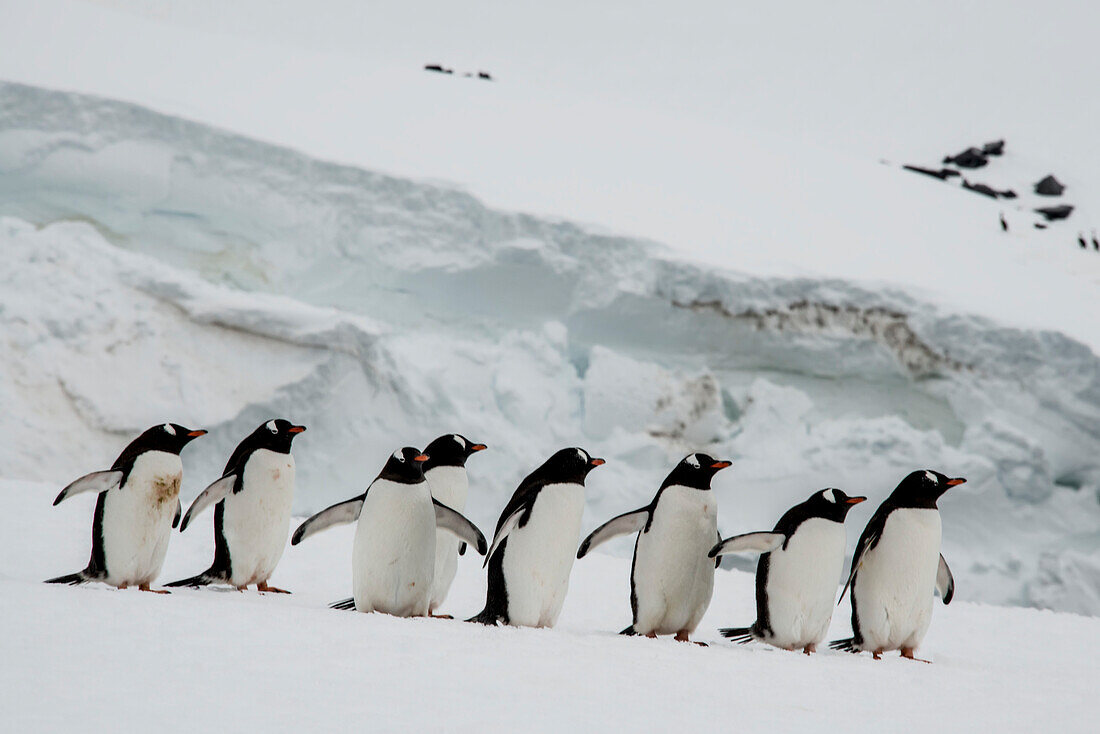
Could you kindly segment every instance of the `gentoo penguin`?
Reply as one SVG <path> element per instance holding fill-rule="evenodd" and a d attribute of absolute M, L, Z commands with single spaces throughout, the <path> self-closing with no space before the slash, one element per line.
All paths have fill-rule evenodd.
<path fill-rule="evenodd" d="M 941 520 L 936 502 L 949 489 L 965 482 L 964 478 L 951 478 L 931 470 L 910 473 L 880 506 L 867 525 L 858 543 L 849 578 L 841 597 L 851 588 L 853 637 L 832 642 L 830 648 L 854 652 L 871 651 L 877 660 L 884 651 L 899 649 L 903 657 L 914 659 L 914 652 L 923 639 L 931 620 L 933 593 L 938 591 L 945 604 L 949 604 L 954 594 L 954 582 L 949 568 L 941 553 Z"/>
<path fill-rule="evenodd" d="M 467 621 L 483 623 L 536 627 L 551 627 L 556 623 L 566 595 L 585 502 L 585 479 L 591 470 L 605 463 L 603 459 L 592 457 L 581 448 L 567 448 L 557 452 L 521 482 L 500 516 L 486 562 L 488 566 L 487 596 L 484 610 Z"/>
<path fill-rule="evenodd" d="M 211 567 L 199 575 L 169 583 L 167 587 L 204 586 L 213 583 L 231 584 L 241 591 L 253 583 L 259 591 L 288 592 L 266 584 L 284 552 L 288 534 L 295 479 L 295 461 L 290 452 L 292 440 L 306 429 L 282 418 L 263 423 L 237 446 L 226 465 L 222 476 L 199 494 L 183 517 L 179 531 L 185 531 L 192 519 L 215 503 L 214 522 L 215 555 Z"/>
<path fill-rule="evenodd" d="M 427 615 L 431 598 L 435 565 L 436 528 L 446 529 L 485 554 L 486 542 L 480 531 L 461 514 L 433 499 L 423 473 L 423 464 L 430 458 L 413 447 L 404 447 L 390 456 L 381 472 L 362 496 L 331 506 L 304 522 L 292 535 L 292 545 L 328 527 L 358 520 L 353 548 L 352 564 L 353 598 L 333 604 L 335 608 L 352 608 L 364 612 L 376 611 L 403 617 Z"/>
<path fill-rule="evenodd" d="M 1079 233 L 1078 239 L 1079 247 L 1082 249 L 1087 249 L 1088 245 L 1083 235 L 1083 233 Z"/>
<path fill-rule="evenodd" d="M 833 612 L 837 586 L 843 569 L 846 535 L 843 524 L 850 509 L 856 504 L 865 501 L 865 497 L 850 497 L 838 489 L 829 488 L 814 493 L 808 500 L 793 507 L 782 516 L 772 532 L 782 538 L 780 546 L 761 555 L 756 572 L 757 619 L 750 627 L 720 629 L 722 635 L 742 643 L 759 640 L 787 650 L 801 649 L 809 655 L 826 636 Z M 709 555 L 718 556 L 748 536 L 736 536 L 716 545 Z"/>
<path fill-rule="evenodd" d="M 182 476 L 181 449 L 194 439 L 206 434 L 206 430 L 191 430 L 177 424 L 165 423 L 148 429 L 126 447 L 108 470 L 89 473 L 65 487 L 53 502 L 55 506 L 72 495 L 94 491 L 98 496 L 93 517 L 91 558 L 83 571 L 51 579 L 47 583 L 79 584 L 89 581 L 100 581 L 124 589 L 133 584 L 146 592 L 158 575 L 164 560 L 171 530 L 179 523 L 181 508 L 178 496 Z"/>
<path fill-rule="evenodd" d="M 459 512 L 464 512 L 469 487 L 465 463 L 472 454 L 487 449 L 485 444 L 473 443 L 460 434 L 446 434 L 434 440 L 426 447 L 425 452 L 429 458 L 423 463 L 424 473 L 433 499 Z M 435 568 L 429 615 L 433 617 L 446 598 L 456 573 L 458 556 L 465 552 L 466 544 L 451 533 L 444 530 L 436 530 Z M 439 615 L 449 619 L 450 615 Z"/>
<path fill-rule="evenodd" d="M 1000 225 L 1003 231 L 1008 232 L 1008 225 L 1003 213 L 1002 211 L 999 216 Z"/>
<path fill-rule="evenodd" d="M 708 607 L 712 596 L 715 564 L 706 555 L 719 537 L 717 526 L 717 499 L 711 488 L 711 480 L 717 472 L 731 465 L 730 461 L 721 461 L 703 453 L 692 453 L 679 462 L 665 479 L 651 502 L 643 508 L 617 516 L 599 527 L 583 541 L 577 553 L 577 559 L 582 558 L 592 549 L 613 537 L 637 532 L 631 572 L 631 594 L 632 624 L 621 633 L 653 637 L 673 633 L 678 641 L 688 641 Z"/>
<path fill-rule="evenodd" d="M 1100 252 L 1100 239 L 1099 241 L 1095 229 L 1091 233 L 1091 241 L 1095 250 Z"/>

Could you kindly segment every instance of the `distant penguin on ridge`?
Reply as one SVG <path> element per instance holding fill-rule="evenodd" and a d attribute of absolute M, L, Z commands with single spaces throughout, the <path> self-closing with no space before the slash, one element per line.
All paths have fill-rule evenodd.
<path fill-rule="evenodd" d="M 198 495 L 183 518 L 179 531 L 185 531 L 192 519 L 211 505 L 215 504 L 214 523 L 215 554 L 212 566 L 201 574 L 167 584 L 168 587 L 203 586 L 214 583 L 229 584 L 242 591 L 254 583 L 259 591 L 290 593 L 267 584 L 284 551 L 288 535 L 295 482 L 296 466 L 291 452 L 291 442 L 307 428 L 282 419 L 264 422 L 241 442 L 231 455 L 220 478 Z"/>
<path fill-rule="evenodd" d="M 585 480 L 591 470 L 605 463 L 603 459 L 592 457 L 582 448 L 567 448 L 558 451 L 522 481 L 500 515 L 486 561 L 488 572 L 486 603 L 482 611 L 467 621 L 491 624 L 536 627 L 553 627 L 559 617 L 567 591 L 576 548 L 580 538 L 581 521 L 585 503 Z"/>
<path fill-rule="evenodd" d="M 850 509 L 857 504 L 865 501 L 866 497 L 850 497 L 839 489 L 828 488 L 814 493 L 806 501 L 794 506 L 783 515 L 772 532 L 783 539 L 777 547 L 761 555 L 756 572 L 756 593 L 757 619 L 751 626 L 742 628 L 722 628 L 720 634 L 743 644 L 755 639 L 788 650 L 800 649 L 809 656 L 825 638 L 831 621 L 845 556 L 846 534 L 843 523 Z M 736 536 L 717 545 L 710 553 L 714 556 L 722 554 L 726 545 L 737 545 L 744 536 Z"/>
<path fill-rule="evenodd" d="M 829 645 L 833 649 L 855 652 L 870 651 L 876 660 L 886 651 L 899 650 L 903 657 L 913 659 L 931 621 L 934 592 L 938 592 L 946 606 L 954 596 L 954 580 L 941 552 L 941 520 L 936 501 L 949 489 L 965 482 L 964 478 L 949 478 L 938 472 L 926 470 L 910 473 L 880 506 L 867 525 L 858 543 L 848 581 L 840 596 L 851 589 L 853 637 L 834 641 Z"/>
<path fill-rule="evenodd" d="M 404 617 L 427 616 L 430 605 L 435 567 L 436 528 L 444 528 L 484 554 L 487 543 L 480 531 L 461 514 L 432 498 L 422 467 L 429 456 L 412 447 L 404 447 L 391 454 L 382 470 L 363 495 L 332 506 L 316 514 L 297 528 L 292 537 L 292 546 L 325 528 L 357 521 L 352 556 L 352 598 L 334 603 L 334 608 L 383 613 Z"/>
<path fill-rule="evenodd" d="M 65 487 L 53 502 L 54 506 L 76 494 L 91 492 L 98 493 L 92 524 L 92 550 L 88 566 L 80 572 L 50 579 L 47 583 L 78 584 L 91 581 L 100 581 L 121 589 L 136 585 L 141 591 L 154 591 L 149 586 L 158 576 L 164 561 L 171 531 L 179 522 L 181 511 L 179 492 L 182 476 L 181 450 L 192 440 L 206 434 L 206 430 L 192 430 L 171 422 L 147 429 L 122 451 L 109 470 L 87 474 Z"/>
<path fill-rule="evenodd" d="M 433 499 L 458 512 L 465 512 L 469 483 L 465 465 L 470 456 L 487 448 L 485 444 L 471 442 L 460 434 L 445 434 L 432 441 L 424 450 L 429 459 L 423 463 L 424 476 L 428 483 Z M 450 615 L 435 615 L 436 610 L 441 607 L 449 591 L 457 570 L 457 555 L 463 555 L 467 545 L 449 531 L 438 529 L 436 535 L 435 569 L 429 615 L 450 618 Z"/>
<path fill-rule="evenodd" d="M 600 526 L 583 541 L 576 556 L 581 559 L 592 549 L 616 536 L 637 533 L 630 576 L 632 624 L 621 633 L 651 637 L 674 634 L 677 641 L 688 642 L 711 602 L 716 563 L 706 556 L 719 537 L 717 526 L 717 498 L 711 488 L 711 480 L 717 472 L 731 465 L 730 461 L 721 461 L 705 453 L 692 453 L 680 461 L 664 480 L 650 503 L 640 509 L 617 516 Z"/>

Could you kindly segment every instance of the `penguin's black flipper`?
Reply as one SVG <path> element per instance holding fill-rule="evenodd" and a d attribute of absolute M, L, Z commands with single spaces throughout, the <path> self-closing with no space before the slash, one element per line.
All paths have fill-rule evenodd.
<path fill-rule="evenodd" d="M 485 554 L 487 547 L 487 542 L 480 530 L 461 514 L 433 498 L 437 528 L 445 529 L 460 539 L 473 546 L 481 554 Z"/>
<path fill-rule="evenodd" d="M 853 653 L 859 653 L 860 651 L 856 646 L 855 639 L 854 637 L 835 640 L 829 643 L 829 649 Z"/>
<path fill-rule="evenodd" d="M 942 554 L 939 557 L 936 581 L 936 589 L 939 593 L 944 604 L 950 604 L 954 594 L 954 583 L 953 576 Z"/>
<path fill-rule="evenodd" d="M 786 536 L 780 533 L 768 532 L 754 532 L 735 536 L 719 542 L 708 552 L 708 557 L 714 558 L 725 554 L 745 552 L 754 552 L 765 553 L 770 552 L 781 546 L 786 540 Z"/>
<path fill-rule="evenodd" d="M 182 505 L 177 497 L 177 506 L 173 520 L 172 527 L 174 529 L 178 526 L 181 518 L 182 510 Z"/>
<path fill-rule="evenodd" d="M 108 470 L 89 473 L 66 486 L 53 501 L 54 507 L 72 495 L 88 492 L 101 493 L 109 490 L 120 484 L 124 476 L 123 472 L 118 470 Z"/>
<path fill-rule="evenodd" d="M 296 545 L 309 536 L 335 525 L 351 523 L 357 520 L 366 497 L 365 493 L 357 497 L 331 506 L 304 521 L 294 532 L 291 539 L 291 545 Z"/>
<path fill-rule="evenodd" d="M 458 553 L 460 556 L 464 556 L 467 546 L 466 542 L 461 542 L 458 549 Z"/>
<path fill-rule="evenodd" d="M 600 526 L 584 539 L 579 548 L 577 554 L 578 559 L 582 558 L 591 550 L 601 544 L 615 537 L 638 532 L 644 529 L 649 522 L 653 506 L 648 505 L 642 508 L 622 514 L 613 518 Z"/>
<path fill-rule="evenodd" d="M 207 571 L 192 577 L 179 580 L 164 584 L 165 587 L 172 587 L 176 588 L 183 587 L 189 587 L 196 588 L 209 585 L 216 582 L 225 582 L 225 580 L 213 577 Z"/>
<path fill-rule="evenodd" d="M 232 492 L 238 478 L 236 474 L 229 474 L 217 480 L 203 490 L 192 503 L 183 518 L 180 527 L 180 532 L 184 532 L 190 523 L 192 517 L 201 513 L 209 506 L 217 504 Z"/>
<path fill-rule="evenodd" d="M 84 571 L 57 577 L 46 580 L 45 583 L 56 584 L 78 585 L 91 580 L 86 577 Z"/>
<path fill-rule="evenodd" d="M 719 629 L 719 633 L 724 637 L 728 638 L 740 644 L 747 644 L 753 640 L 752 627 L 747 627 L 743 628 L 723 628 Z"/>
<path fill-rule="evenodd" d="M 333 603 L 329 605 L 331 609 L 346 610 L 355 610 L 354 598 L 348 598 Z"/>
<path fill-rule="evenodd" d="M 885 502 L 878 509 L 866 526 L 857 544 L 857 548 L 854 554 L 848 579 L 837 602 L 838 607 L 852 585 L 864 555 L 876 546 L 882 534 L 887 518 L 893 508 Z"/>
<path fill-rule="evenodd" d="M 618 634 L 628 636 L 636 636 L 637 634 L 633 624 L 624 629 Z"/>

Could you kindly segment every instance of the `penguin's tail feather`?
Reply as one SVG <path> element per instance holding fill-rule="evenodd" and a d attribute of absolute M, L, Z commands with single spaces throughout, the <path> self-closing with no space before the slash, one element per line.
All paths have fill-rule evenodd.
<path fill-rule="evenodd" d="M 831 641 L 829 644 L 829 649 L 855 653 L 861 652 L 857 646 L 854 637 Z"/>
<path fill-rule="evenodd" d="M 86 582 L 90 580 L 83 571 L 75 573 L 61 576 L 46 580 L 45 583 L 56 584 L 78 585 Z"/>
<path fill-rule="evenodd" d="M 723 628 L 719 629 L 719 633 L 724 637 L 728 638 L 740 644 L 746 644 L 750 642 L 754 639 L 753 631 L 752 627 L 746 627 L 742 628 Z"/>
<path fill-rule="evenodd" d="M 618 634 L 628 636 L 633 636 L 638 635 L 634 628 L 633 624 L 624 629 Z"/>
<path fill-rule="evenodd" d="M 469 622 L 495 626 L 503 622 L 503 617 L 497 613 L 490 610 L 488 605 L 481 612 L 465 621 Z"/>
<path fill-rule="evenodd" d="M 187 578 L 171 582 L 163 585 L 167 587 L 191 587 L 196 588 L 209 585 L 215 583 L 225 581 L 212 575 L 207 571 L 192 577 Z"/>
<path fill-rule="evenodd" d="M 355 610 L 355 605 L 354 598 L 347 598 L 330 604 L 329 607 L 333 609 L 344 610 Z"/>

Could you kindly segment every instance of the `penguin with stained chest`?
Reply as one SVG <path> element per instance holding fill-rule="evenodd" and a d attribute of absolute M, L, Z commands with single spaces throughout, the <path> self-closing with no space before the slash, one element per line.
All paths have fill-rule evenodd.
<path fill-rule="evenodd" d="M 867 525 L 858 543 L 849 578 L 841 595 L 851 589 L 853 637 L 831 642 L 830 648 L 853 652 L 870 651 L 877 660 L 884 651 L 900 650 L 901 656 L 912 659 L 930 624 L 934 592 L 939 592 L 944 604 L 949 604 L 954 594 L 954 582 L 949 568 L 940 551 L 942 530 L 937 501 L 948 489 L 966 482 L 964 478 L 950 478 L 938 472 L 927 470 L 910 473 L 880 506 Z"/>
<path fill-rule="evenodd" d="M 191 520 L 211 505 L 215 505 L 214 518 L 215 553 L 212 566 L 201 574 L 167 584 L 168 587 L 197 587 L 217 583 L 232 585 L 241 591 L 253 584 L 261 591 L 290 593 L 267 584 L 284 551 L 288 534 L 295 483 L 295 461 L 290 452 L 293 439 L 306 430 L 304 426 L 294 425 L 283 418 L 264 422 L 241 442 L 231 455 L 220 478 L 198 495 L 183 518 L 179 531 L 185 531 Z"/>
<path fill-rule="evenodd" d="M 475 443 L 458 434 L 446 434 L 430 442 L 423 452 L 429 457 L 423 464 L 425 477 L 433 499 L 460 513 L 465 511 L 469 484 L 465 463 L 470 456 L 487 448 L 485 444 Z M 457 556 L 464 554 L 467 545 L 449 531 L 436 529 L 435 568 L 431 598 L 429 605 L 429 615 L 450 618 L 450 615 L 436 615 L 435 611 L 441 607 L 449 591 L 457 570 Z"/>
<path fill-rule="evenodd" d="M 632 625 L 621 632 L 651 637 L 672 634 L 679 641 L 688 641 L 708 608 L 712 595 L 716 563 L 706 555 L 719 537 L 717 526 L 717 499 L 711 488 L 711 480 L 718 471 L 730 466 L 731 462 L 718 460 L 704 453 L 692 453 L 679 462 L 665 479 L 651 502 L 643 508 L 617 516 L 599 527 L 583 541 L 576 556 L 581 559 L 592 549 L 616 536 L 637 533 L 631 570 L 631 593 Z"/>
<path fill-rule="evenodd" d="M 779 544 L 771 550 L 763 552 L 758 563 L 756 575 L 757 620 L 749 627 L 720 629 L 720 634 L 743 644 L 755 639 L 788 650 L 802 649 L 806 655 L 813 653 L 826 636 L 832 616 L 837 589 L 843 569 L 846 544 L 846 533 L 843 524 L 850 509 L 867 498 L 848 496 L 839 489 L 829 488 L 814 493 L 806 501 L 794 506 L 783 515 L 771 533 Z M 710 556 L 718 556 L 742 546 L 753 536 L 766 536 L 763 532 L 732 537 L 711 549 Z"/>
<path fill-rule="evenodd" d="M 486 561 L 488 571 L 486 604 L 482 611 L 467 621 L 491 624 L 536 627 L 553 627 L 559 617 L 567 591 L 585 503 L 585 480 L 591 470 L 605 463 L 603 459 L 593 457 L 581 448 L 567 448 L 557 452 L 522 481 L 500 515 Z"/>
<path fill-rule="evenodd" d="M 445 529 L 484 554 L 487 542 L 479 530 L 460 513 L 433 499 L 422 469 L 429 456 L 412 447 L 406 447 L 391 454 L 380 473 L 361 496 L 329 507 L 304 522 L 292 535 L 292 546 L 325 528 L 357 521 L 352 558 L 352 598 L 334 603 L 332 607 L 367 612 L 375 611 L 402 617 L 427 616 L 430 604 L 435 570 L 436 529 Z"/>
<path fill-rule="evenodd" d="M 47 583 L 79 584 L 90 581 L 100 581 L 123 589 L 133 585 L 144 591 L 151 591 L 150 585 L 158 576 L 165 557 L 171 531 L 179 521 L 181 510 L 179 492 L 182 475 L 181 450 L 192 440 L 207 433 L 203 430 L 192 430 L 177 424 L 167 423 L 149 428 L 126 447 L 108 470 L 93 472 L 78 479 L 63 489 L 54 501 L 54 506 L 74 495 L 89 492 L 98 493 L 92 524 L 92 552 L 87 568 L 79 572 L 51 579 Z"/>

